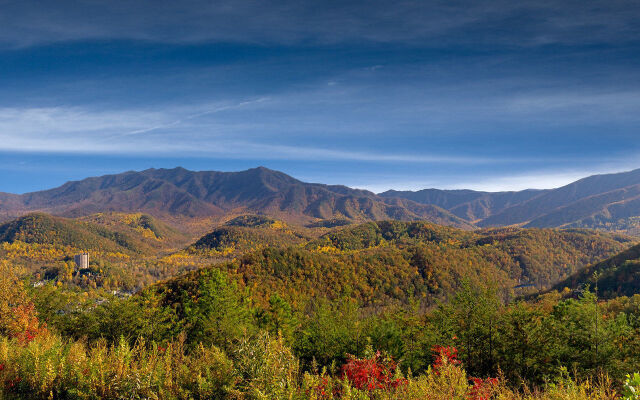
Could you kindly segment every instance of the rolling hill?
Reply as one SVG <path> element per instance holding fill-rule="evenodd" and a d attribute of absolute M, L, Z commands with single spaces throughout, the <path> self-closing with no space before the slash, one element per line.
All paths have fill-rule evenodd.
<path fill-rule="evenodd" d="M 245 215 L 234 218 L 202 237 L 188 249 L 193 252 L 204 252 L 213 251 L 219 253 L 238 255 L 247 252 L 267 247 L 286 247 L 299 245 L 307 242 L 308 238 L 301 234 L 290 229 L 284 222 L 263 216 Z"/>
<path fill-rule="evenodd" d="M 17 241 L 33 244 L 68 247 L 72 247 L 80 250 L 93 250 L 134 254 L 150 254 L 184 244 L 188 241 L 187 237 L 150 216 L 142 214 L 96 214 L 78 219 L 73 219 L 54 216 L 42 213 L 31 213 L 0 225 L 0 242 L 13 243 Z"/>
<path fill-rule="evenodd" d="M 190 241 L 190 237 L 159 220 L 149 215 L 140 213 L 126 213 L 111 212 L 103 213 L 93 214 L 75 219 L 86 224 L 94 230 L 98 229 L 104 235 L 109 235 L 123 238 L 128 247 L 135 249 L 139 252 L 147 254 L 151 254 L 157 251 L 161 251 L 165 252 L 182 247 Z M 114 232 L 110 234 L 104 232 Z"/>
<path fill-rule="evenodd" d="M 346 296 L 358 299 L 371 306 L 408 302 L 414 299 L 427 304 L 454 293 L 464 279 L 469 279 L 476 282 L 489 282 L 509 291 L 522 284 L 529 284 L 538 289 L 545 289 L 587 265 L 622 251 L 633 243 L 628 237 L 587 230 L 522 229 L 518 228 L 487 229 L 474 232 L 423 222 L 379 221 L 337 228 L 318 238 L 305 242 L 274 234 L 272 229 L 228 226 L 216 230 L 200 239 L 195 246 L 216 249 L 239 246 L 247 250 L 244 254 L 237 254 L 233 259 L 178 278 L 167 284 L 175 288 L 184 285 L 189 286 L 194 277 L 210 268 L 222 268 L 244 285 L 251 287 L 261 301 L 267 301 L 270 294 L 279 293 L 295 301 L 311 297 L 329 297 L 334 299 Z"/>
<path fill-rule="evenodd" d="M 0 242 L 13 243 L 17 241 L 33 244 L 73 247 L 82 250 L 92 250 L 129 252 L 136 250 L 133 243 L 129 242 L 127 237 L 97 226 L 88 225 L 75 220 L 38 213 L 33 213 L 0 225 Z"/>

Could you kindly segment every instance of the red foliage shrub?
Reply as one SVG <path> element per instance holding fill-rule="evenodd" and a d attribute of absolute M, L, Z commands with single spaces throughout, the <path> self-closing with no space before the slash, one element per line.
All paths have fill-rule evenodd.
<path fill-rule="evenodd" d="M 360 390 L 366 390 L 371 391 L 379 389 L 383 390 L 387 390 L 406 385 L 408 383 L 406 379 L 399 378 L 395 378 L 395 372 L 398 365 L 390 358 L 383 358 L 379 351 L 372 358 L 358 359 L 352 356 L 350 356 L 346 364 L 342 367 L 343 379 L 348 380 L 351 385 Z"/>
<path fill-rule="evenodd" d="M 485 379 L 477 378 L 470 378 L 473 385 L 469 391 L 467 398 L 470 400 L 490 400 L 499 381 L 495 378 L 489 378 Z"/>
<path fill-rule="evenodd" d="M 433 346 L 432 350 L 435 355 L 435 359 L 432 366 L 434 373 L 439 374 L 439 370 L 445 365 L 459 365 L 462 363 L 458 358 L 458 353 L 456 348 L 451 346 Z"/>

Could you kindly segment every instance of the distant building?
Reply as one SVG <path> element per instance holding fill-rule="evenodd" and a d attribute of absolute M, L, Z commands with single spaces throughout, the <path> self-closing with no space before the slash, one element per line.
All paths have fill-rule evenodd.
<path fill-rule="evenodd" d="M 83 253 L 74 256 L 74 260 L 76 265 L 78 269 L 85 269 L 89 268 L 89 253 Z"/>

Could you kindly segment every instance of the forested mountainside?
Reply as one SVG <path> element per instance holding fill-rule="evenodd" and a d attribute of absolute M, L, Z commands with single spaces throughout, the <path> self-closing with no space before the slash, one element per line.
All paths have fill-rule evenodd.
<path fill-rule="evenodd" d="M 226 251 L 234 254 L 234 260 L 211 267 L 224 270 L 265 300 L 275 292 L 288 299 L 304 299 L 321 297 L 338 298 L 348 295 L 368 305 L 384 305 L 416 301 L 429 304 L 452 295 L 464 279 L 483 284 L 490 282 L 511 293 L 519 285 L 531 286 L 529 290 L 547 288 L 584 266 L 607 257 L 633 244 L 628 237 L 585 230 L 566 230 L 502 228 L 472 232 L 420 222 L 379 221 L 334 230 L 316 239 L 306 240 L 286 229 L 225 227 L 217 229 L 197 241 L 192 251 L 214 250 L 216 254 Z M 187 282 L 192 279 L 189 275 L 178 279 Z M 234 252 L 237 247 L 243 249 L 242 253 Z"/>
<path fill-rule="evenodd" d="M 620 296 L 632 296 L 640 293 L 640 246 L 637 245 L 621 252 L 607 259 L 589 266 L 578 271 L 566 279 L 554 285 L 553 289 L 561 291 L 567 288 L 580 290 L 589 285 L 592 291 L 597 289 L 599 296 L 610 299 Z"/>
<path fill-rule="evenodd" d="M 96 214 L 79 219 L 64 218 L 41 213 L 33 213 L 0 225 L 0 241 L 10 244 L 21 242 L 28 244 L 70 247 L 87 250 L 148 254 L 170 243 L 176 244 L 183 243 L 187 240 L 185 236 L 150 216 L 142 214 Z"/>
<path fill-rule="evenodd" d="M 437 205 L 462 218 L 484 227 L 497 226 L 520 225 L 526 227 L 582 227 L 638 234 L 640 210 L 640 169 L 629 172 L 591 176 L 559 188 L 547 190 L 528 190 L 517 192 L 500 192 L 492 193 L 463 190 L 446 190 L 428 189 L 415 192 L 387 191 L 379 195 L 386 198 L 406 198 L 420 203 Z"/>
<path fill-rule="evenodd" d="M 227 255 L 230 254 L 241 254 L 245 252 L 267 247 L 277 248 L 280 247 L 291 247 L 308 242 L 308 238 L 284 226 L 251 227 L 230 225 L 218 228 L 200 238 L 189 250 L 197 253 L 202 252 L 206 253 L 211 251 Z"/>
<path fill-rule="evenodd" d="M 95 214 L 80 218 L 64 218 L 35 212 L 0 225 L 0 260 L 6 260 L 17 270 L 30 277 L 33 282 L 47 282 L 86 290 L 97 289 L 107 291 L 120 291 L 133 292 L 159 279 L 171 277 L 185 270 L 182 266 L 169 265 L 160 261 L 165 255 L 171 254 L 190 243 L 190 237 L 145 214 L 129 214 L 117 213 Z M 90 252 L 90 269 L 78 272 L 72 256 L 83 252 Z"/>
<path fill-rule="evenodd" d="M 616 254 L 635 243 L 630 237 L 579 229 L 566 230 L 503 228 L 470 231 L 423 222 L 379 221 L 347 226 L 307 228 L 292 226 L 281 220 L 263 216 L 245 215 L 231 219 L 200 237 L 192 239 L 148 215 L 116 213 L 96 214 L 74 219 L 36 213 L 0 225 L 0 255 L 31 274 L 32 278 L 85 288 L 91 287 L 134 292 L 155 281 L 214 264 L 237 275 L 244 283 L 261 287 L 256 293 L 278 292 L 284 295 L 327 295 L 335 298 L 349 293 L 369 303 L 406 302 L 411 296 L 428 304 L 438 298 L 444 298 L 454 292 L 464 277 L 480 282 L 493 281 L 508 289 L 521 285 L 544 290 L 585 266 Z M 92 270 L 74 276 L 73 255 L 90 250 Z"/>
<path fill-rule="evenodd" d="M 31 214 L 13 221 L 0 225 L 0 241 L 9 244 L 20 242 L 28 244 L 57 246 L 61 247 L 72 246 L 80 249 L 128 252 L 137 250 L 133 244 L 133 240 L 123 235 L 121 236 L 114 232 L 74 220 L 42 214 Z"/>

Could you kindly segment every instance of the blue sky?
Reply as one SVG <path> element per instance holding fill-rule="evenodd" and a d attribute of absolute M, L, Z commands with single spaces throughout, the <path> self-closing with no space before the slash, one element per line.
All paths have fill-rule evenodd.
<path fill-rule="evenodd" d="M 344 184 L 379 191 L 388 189 L 463 188 L 490 190 L 555 187 L 587 175 L 640 168 L 640 24 L 640 4 L 631 0 L 587 1 L 304 1 L 104 1 L 98 0 L 41 2 L 0 0 L 0 191 L 20 193 L 53 187 L 72 179 L 131 170 L 178 166 L 200 170 L 238 170 L 263 165 L 307 181 Z"/>

